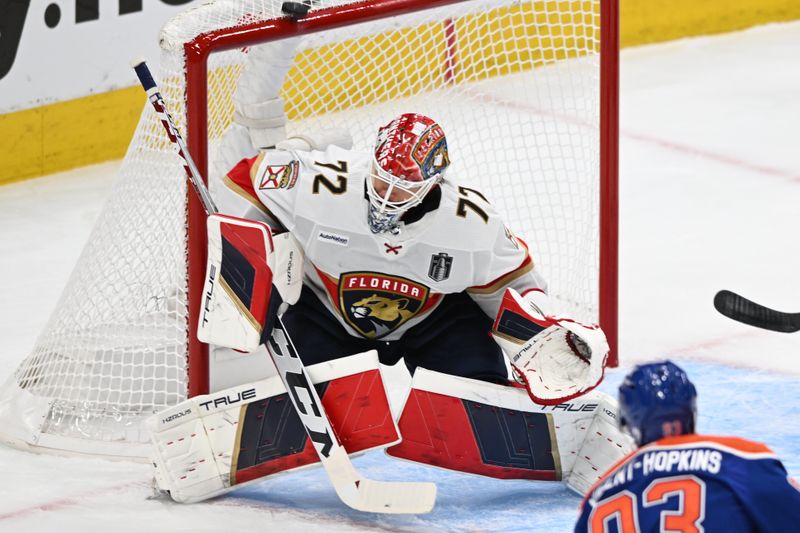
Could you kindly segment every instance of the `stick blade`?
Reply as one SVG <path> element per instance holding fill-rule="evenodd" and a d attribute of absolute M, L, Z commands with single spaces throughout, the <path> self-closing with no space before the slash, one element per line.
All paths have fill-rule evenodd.
<path fill-rule="evenodd" d="M 391 482 L 360 479 L 353 497 L 343 495 L 342 500 L 349 506 L 357 510 L 367 512 L 397 514 L 422 514 L 430 512 L 435 505 L 437 489 L 435 483 L 421 482 Z"/>
<path fill-rule="evenodd" d="M 771 309 L 756 303 L 728 290 L 720 290 L 714 298 L 714 305 L 718 312 L 734 320 L 756 327 L 773 331 L 789 333 L 800 331 L 800 313 L 785 313 Z"/>
<path fill-rule="evenodd" d="M 400 482 L 371 480 L 362 476 L 355 468 L 343 447 L 339 446 L 329 456 L 324 457 L 323 464 L 328 472 L 330 479 L 339 498 L 348 506 L 358 511 L 391 514 L 422 514 L 430 512 L 434 508 L 436 497 L 436 484 L 426 482 Z"/>

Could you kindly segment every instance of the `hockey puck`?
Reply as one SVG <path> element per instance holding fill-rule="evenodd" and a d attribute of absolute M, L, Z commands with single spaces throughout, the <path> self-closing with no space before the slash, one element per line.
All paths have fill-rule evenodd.
<path fill-rule="evenodd" d="M 281 9 L 283 13 L 287 15 L 291 18 L 296 20 L 302 18 L 307 15 L 310 9 L 310 3 L 304 2 L 283 2 Z"/>

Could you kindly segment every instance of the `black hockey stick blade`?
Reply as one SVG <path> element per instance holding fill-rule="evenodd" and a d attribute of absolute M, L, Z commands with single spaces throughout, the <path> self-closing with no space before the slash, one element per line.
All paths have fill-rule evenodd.
<path fill-rule="evenodd" d="M 751 301 L 737 294 L 727 290 L 720 290 L 714 298 L 714 306 L 720 313 L 732 319 L 752 326 L 774 331 L 789 333 L 800 331 L 800 313 L 788 313 L 771 309 Z"/>

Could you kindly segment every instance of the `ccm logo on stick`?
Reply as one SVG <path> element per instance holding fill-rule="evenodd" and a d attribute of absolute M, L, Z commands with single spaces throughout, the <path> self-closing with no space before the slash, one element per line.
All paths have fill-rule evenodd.
<path fill-rule="evenodd" d="M 272 332 L 269 342 L 272 352 L 277 357 L 297 360 L 289 363 L 294 366 L 296 371 L 278 368 L 283 374 L 283 378 L 297 411 L 306 430 L 315 447 L 322 456 L 329 457 L 334 443 L 333 437 L 329 434 L 327 419 L 318 405 L 310 383 L 297 354 L 289 343 L 282 324 L 279 318 Z"/>

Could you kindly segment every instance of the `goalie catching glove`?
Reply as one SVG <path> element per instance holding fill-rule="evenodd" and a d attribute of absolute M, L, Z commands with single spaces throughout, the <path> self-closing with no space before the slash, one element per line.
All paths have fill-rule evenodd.
<path fill-rule="evenodd" d="M 547 405 L 559 404 L 581 395 L 595 388 L 602 380 L 607 360 L 609 348 L 605 335 L 598 325 L 585 325 L 569 318 L 548 315 L 543 309 L 547 309 L 547 297 L 543 292 L 533 291 L 523 297 L 513 289 L 507 289 L 505 293 L 492 330 L 492 336 L 506 354 L 517 377 L 523 381 L 532 400 L 537 403 Z"/>

